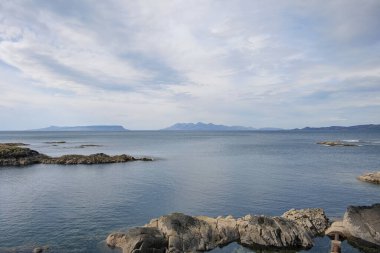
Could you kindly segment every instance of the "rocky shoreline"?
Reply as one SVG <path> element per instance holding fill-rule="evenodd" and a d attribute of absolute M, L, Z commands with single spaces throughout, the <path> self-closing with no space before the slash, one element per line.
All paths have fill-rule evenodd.
<path fill-rule="evenodd" d="M 141 160 L 142 161 L 151 161 L 154 159 L 146 157 L 138 158 L 131 156 L 125 154 L 112 156 L 101 153 L 94 154 L 88 155 L 65 155 L 58 157 L 51 157 L 26 147 L 29 144 L 17 143 L 2 143 L 0 146 L 0 166 L 23 166 L 35 164 L 59 164 L 64 165 L 87 164 L 95 164 L 118 163 L 122 163 Z"/>
<path fill-rule="evenodd" d="M 380 203 L 370 206 L 348 207 L 343 220 L 331 224 L 322 209 L 318 208 L 297 210 L 293 209 L 286 212 L 280 217 L 248 215 L 236 219 L 231 216 L 213 218 L 204 216 L 195 217 L 179 213 L 170 214 L 152 220 L 144 226 L 132 228 L 125 233 L 112 233 L 107 237 L 106 242 L 109 247 L 122 249 L 123 253 L 174 253 L 203 252 L 235 242 L 252 249 L 287 250 L 310 249 L 313 245 L 313 237 L 327 235 L 333 238 L 337 232 L 341 239 L 347 239 L 349 243 L 359 248 L 365 252 L 380 252 Z"/>
<path fill-rule="evenodd" d="M 195 217 L 179 213 L 175 213 L 154 219 L 144 226 L 132 228 L 127 233 L 113 233 L 108 236 L 106 241 L 108 246 L 121 248 L 124 253 L 142 253 L 155 252 L 160 253 L 201 252 L 210 250 L 235 242 L 250 248 L 297 249 L 310 249 L 313 245 L 313 237 L 320 235 L 327 229 L 329 222 L 323 210 L 324 209 L 318 209 L 291 210 L 278 217 L 249 215 L 236 219 L 231 216 L 212 218 L 213 217 L 199 216 Z"/>

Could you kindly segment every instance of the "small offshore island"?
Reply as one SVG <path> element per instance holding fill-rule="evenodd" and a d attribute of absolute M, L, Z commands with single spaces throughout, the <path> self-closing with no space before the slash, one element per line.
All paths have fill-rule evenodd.
<path fill-rule="evenodd" d="M 154 159 L 146 157 L 138 158 L 128 155 L 124 154 L 120 155 L 110 156 L 103 153 L 99 153 L 88 155 L 79 155 L 75 154 L 69 155 L 65 155 L 58 157 L 51 157 L 47 155 L 39 153 L 38 151 L 33 150 L 26 147 L 29 144 L 19 143 L 2 143 L 0 146 L 0 166 L 23 166 L 35 164 L 59 164 L 64 165 L 87 164 L 95 164 L 118 163 L 122 163 L 141 160 L 142 161 L 151 161 Z"/>

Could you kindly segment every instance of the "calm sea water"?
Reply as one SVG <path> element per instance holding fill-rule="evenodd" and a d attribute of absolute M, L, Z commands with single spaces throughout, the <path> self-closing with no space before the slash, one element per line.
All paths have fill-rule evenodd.
<path fill-rule="evenodd" d="M 291 208 L 323 207 L 330 217 L 342 216 L 348 205 L 369 205 L 380 201 L 380 187 L 358 181 L 355 177 L 362 173 L 380 169 L 380 132 L 187 132 L 132 131 L 128 132 L 0 132 L 0 142 L 22 142 L 31 144 L 31 148 L 53 156 L 76 153 L 85 154 L 100 152 L 111 154 L 127 153 L 136 156 L 151 156 L 157 159 L 153 162 L 134 162 L 122 164 L 62 166 L 54 165 L 37 165 L 26 167 L 0 169 L 0 252 L 13 247 L 26 247 L 36 245 L 49 245 L 54 252 L 119 252 L 107 248 L 104 241 L 108 234 L 115 231 L 123 231 L 133 226 L 143 225 L 153 218 L 173 212 L 181 212 L 192 215 L 216 216 L 229 214 L 238 217 L 248 214 L 280 215 Z M 315 144 L 322 140 L 360 140 L 361 147 L 328 147 Z M 317 238 L 315 247 L 307 252 L 328 252 L 330 241 L 326 238 Z M 234 244 L 212 252 L 255 252 Z M 343 252 L 360 252 L 344 242 Z M 95 144 L 101 147 L 78 148 L 83 144 Z M 65 141 L 65 144 L 47 144 L 52 141 Z"/>

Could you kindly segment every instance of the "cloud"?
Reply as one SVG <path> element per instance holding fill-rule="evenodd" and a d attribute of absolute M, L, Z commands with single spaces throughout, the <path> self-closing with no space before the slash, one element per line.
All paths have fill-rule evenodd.
<path fill-rule="evenodd" d="M 307 124 L 324 125 L 345 119 L 344 124 L 375 122 L 380 112 L 379 94 L 380 62 L 379 2 L 374 0 L 358 1 L 264 1 L 109 1 L 105 2 L 83 1 L 3 1 L 0 5 L 0 66 L 2 97 L 0 104 L 0 116 L 8 115 L 2 129 L 23 129 L 55 124 L 119 123 L 131 128 L 160 128 L 178 121 L 203 121 L 236 125 L 291 127 L 301 127 Z M 34 111 L 35 117 L 22 121 L 11 115 L 28 115 Z M 351 112 L 362 110 L 360 117 Z"/>

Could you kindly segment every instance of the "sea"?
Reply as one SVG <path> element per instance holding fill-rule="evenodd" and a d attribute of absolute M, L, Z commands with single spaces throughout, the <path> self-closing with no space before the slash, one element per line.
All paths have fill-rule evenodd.
<path fill-rule="evenodd" d="M 122 251 L 108 248 L 105 241 L 108 234 L 146 224 L 153 218 L 175 212 L 180 212 L 191 215 L 223 216 L 228 215 L 239 217 L 249 214 L 277 216 L 292 208 L 323 208 L 330 219 L 340 219 L 349 205 L 369 205 L 380 202 L 380 186 L 359 181 L 355 178 L 365 172 L 380 171 L 380 132 L 336 131 L 230 131 L 226 132 L 166 131 L 82 132 L 0 132 L 0 142 L 21 142 L 30 144 L 30 148 L 51 156 L 58 156 L 66 154 L 91 154 L 100 152 L 113 155 L 125 153 L 138 157 L 152 157 L 154 161 L 140 161 L 117 164 L 91 165 L 36 165 L 21 167 L 1 167 L 0 172 L 0 252 L 19 252 L 35 246 L 49 246 L 51 252 L 71 253 L 76 252 L 114 253 Z M 260 252 L 233 243 L 222 248 L 213 249 L 212 253 L 237 253 Z M 315 246 L 309 251 L 274 251 L 279 252 L 329 252 L 330 240 L 326 237 L 315 238 Z M 328 140 L 340 140 L 359 145 L 351 147 L 330 147 L 315 143 Z M 342 252 L 356 253 L 361 251 L 343 241 Z"/>

